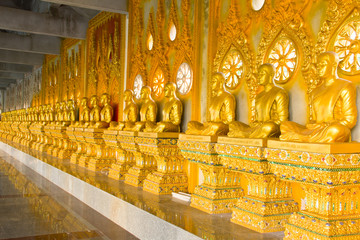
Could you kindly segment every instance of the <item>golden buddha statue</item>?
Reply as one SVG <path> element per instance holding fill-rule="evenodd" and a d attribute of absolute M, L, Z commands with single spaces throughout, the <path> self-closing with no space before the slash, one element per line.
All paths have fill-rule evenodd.
<path fill-rule="evenodd" d="M 100 102 L 102 106 L 102 108 L 100 112 L 100 121 L 95 122 L 95 124 L 93 121 L 92 127 L 97 128 L 107 128 L 112 120 L 113 114 L 113 109 L 111 105 L 110 104 L 111 98 L 109 94 L 105 93 L 103 94 L 102 94 L 100 98 Z"/>
<path fill-rule="evenodd" d="M 89 123 L 90 119 L 90 114 L 91 110 L 88 106 L 88 99 L 87 97 L 83 97 L 80 102 L 80 105 L 81 109 L 79 117 L 79 121 L 76 122 L 71 125 L 71 127 L 76 127 L 82 125 L 86 125 L 84 124 Z"/>
<path fill-rule="evenodd" d="M 54 110 L 52 106 L 52 105 L 49 104 L 48 106 L 48 110 L 49 120 L 50 123 L 55 121 L 55 115 Z"/>
<path fill-rule="evenodd" d="M 188 122 L 188 128 L 185 134 L 202 135 L 226 135 L 229 130 L 228 124 L 234 121 L 235 117 L 235 110 L 236 102 L 234 96 L 225 89 L 225 78 L 223 74 L 218 72 L 213 75 L 211 82 L 212 98 L 209 105 L 209 115 L 210 121 L 206 122 L 203 124 L 199 122 L 193 121 Z"/>
<path fill-rule="evenodd" d="M 91 111 L 90 112 L 90 119 L 89 119 L 92 124 L 96 124 L 95 123 L 100 121 L 100 113 L 101 109 L 98 105 L 98 97 L 95 95 L 93 95 L 90 99 L 90 104 L 92 107 Z M 85 123 L 84 126 L 88 126 L 89 124 L 90 123 Z"/>
<path fill-rule="evenodd" d="M 255 121 L 248 125 L 244 123 L 235 121 L 229 124 L 229 130 L 228 137 L 253 138 L 259 138 L 278 137 L 280 134 L 280 123 L 288 120 L 288 112 L 289 98 L 287 92 L 282 88 L 278 86 L 274 83 L 275 69 L 273 65 L 267 63 L 259 66 L 259 84 L 264 87 L 263 91 L 258 94 L 255 99 Z"/>
<path fill-rule="evenodd" d="M 61 112 L 62 114 L 60 107 L 60 102 L 56 102 L 55 105 L 55 121 L 58 122 L 58 121 L 62 121 L 62 116 Z"/>
<path fill-rule="evenodd" d="M 67 120 L 73 123 L 74 122 L 76 121 L 76 115 L 75 110 L 76 112 L 75 105 L 75 104 L 73 100 L 71 99 L 67 101 Z"/>
<path fill-rule="evenodd" d="M 123 121 L 121 122 L 111 122 L 110 124 L 110 128 L 118 130 L 123 130 L 125 126 L 126 127 L 130 127 L 130 128 L 134 126 L 136 121 L 138 120 L 138 116 L 139 112 L 137 104 L 135 103 L 133 91 L 129 89 L 126 89 L 124 93 L 124 99 L 125 107 L 123 113 Z"/>
<path fill-rule="evenodd" d="M 146 122 L 151 122 L 155 123 L 156 122 L 157 114 L 157 106 L 156 102 L 152 99 L 151 94 L 151 88 L 148 86 L 143 86 L 140 93 L 141 97 L 141 100 L 142 104 L 140 110 L 140 122 L 136 122 L 134 125 L 128 124 L 128 126 L 125 126 L 124 130 L 127 131 L 142 131 L 145 127 Z"/>
<path fill-rule="evenodd" d="M 65 101 L 61 101 L 63 102 L 60 102 L 60 106 L 62 118 L 62 122 L 67 122 L 68 120 L 68 115 L 67 106 Z"/>
<path fill-rule="evenodd" d="M 180 132 L 180 126 L 183 110 L 183 106 L 180 100 L 176 94 L 176 87 L 175 83 L 170 83 L 170 82 L 165 85 L 164 90 L 164 94 L 167 99 L 162 112 L 163 116 L 163 121 L 159 122 L 156 124 L 152 122 L 147 122 L 144 132 Z"/>
<path fill-rule="evenodd" d="M 338 78 L 336 72 L 339 61 L 337 54 L 333 52 L 324 52 L 318 57 L 317 68 L 318 74 L 323 83 L 313 90 L 310 94 L 309 104 L 310 108 L 310 122 L 305 126 L 289 121 L 282 123 L 280 127 L 281 131 L 280 140 L 306 142 L 330 143 L 335 142 L 346 142 L 351 140 L 351 129 L 355 126 L 357 118 L 356 95 L 356 91 L 352 83 L 346 80 Z"/>

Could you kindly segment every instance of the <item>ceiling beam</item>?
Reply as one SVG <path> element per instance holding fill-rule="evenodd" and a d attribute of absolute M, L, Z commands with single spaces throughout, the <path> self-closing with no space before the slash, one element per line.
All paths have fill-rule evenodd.
<path fill-rule="evenodd" d="M 38 34 L 54 36 L 66 38 L 85 39 L 88 23 L 85 19 L 82 19 L 71 14 L 67 14 L 63 18 L 50 15 L 12 8 L 4 7 L 0 6 L 0 29 L 10 30 L 15 31 Z"/>
<path fill-rule="evenodd" d="M 0 62 L 13 63 L 29 65 L 42 65 L 44 57 L 42 54 L 28 53 L 14 51 L 4 50 L 0 50 Z M 1 20 L 0 23 L 1 25 Z"/>
<path fill-rule="evenodd" d="M 15 79 L 11 79 L 5 78 L 0 77 L 0 83 L 16 83 L 16 80 Z"/>
<path fill-rule="evenodd" d="M 17 72 L 24 73 L 31 72 L 33 71 L 33 67 L 28 65 L 15 64 L 7 63 L 0 62 L 0 72 Z"/>
<path fill-rule="evenodd" d="M 42 0 L 44 1 L 58 4 L 62 4 L 72 6 L 83 8 L 110 12 L 126 14 L 128 13 L 128 7 L 127 0 L 74 0 Z"/>
<path fill-rule="evenodd" d="M 5 72 L 4 72 L 0 72 L 0 78 L 16 79 L 14 80 L 18 79 L 22 79 L 24 78 L 24 74 L 22 73 Z"/>
<path fill-rule="evenodd" d="M 10 33 L 0 32 L 0 49 L 11 50 L 16 51 L 45 54 L 58 55 L 60 54 L 61 38 L 57 37 L 38 35 L 33 34 L 28 36 L 20 35 L 14 33 Z"/>

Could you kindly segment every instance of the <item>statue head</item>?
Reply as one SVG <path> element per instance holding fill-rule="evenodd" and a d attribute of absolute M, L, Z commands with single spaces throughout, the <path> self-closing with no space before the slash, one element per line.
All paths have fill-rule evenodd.
<path fill-rule="evenodd" d="M 224 89 L 225 83 L 225 78 L 224 74 L 220 72 L 217 72 L 212 75 L 211 84 L 212 95 L 216 95 L 217 91 L 222 90 Z"/>
<path fill-rule="evenodd" d="M 61 103 L 57 102 L 55 104 L 55 111 L 59 111 L 60 109 L 60 104 Z"/>
<path fill-rule="evenodd" d="M 176 84 L 172 82 L 169 82 L 165 84 L 164 91 L 164 96 L 168 98 L 175 96 L 176 96 Z"/>
<path fill-rule="evenodd" d="M 100 98 L 100 102 L 103 106 L 108 105 L 110 104 L 111 98 L 109 94 L 105 93 L 103 93 Z"/>
<path fill-rule="evenodd" d="M 67 101 L 67 106 L 68 110 L 74 110 L 75 108 L 75 104 L 73 100 L 71 99 Z"/>
<path fill-rule="evenodd" d="M 98 104 L 98 96 L 94 95 L 90 98 L 90 104 L 92 107 L 96 107 Z"/>
<path fill-rule="evenodd" d="M 64 101 L 60 102 L 60 110 L 66 110 L 66 103 L 67 102 Z"/>
<path fill-rule="evenodd" d="M 339 59 L 338 55 L 334 52 L 329 51 L 327 52 L 321 53 L 318 58 L 317 65 L 317 69 L 320 79 L 325 79 L 331 77 L 336 76 L 336 72 L 339 61 Z"/>
<path fill-rule="evenodd" d="M 124 101 L 127 102 L 131 102 L 133 99 L 133 91 L 129 89 L 128 89 L 124 91 Z"/>
<path fill-rule="evenodd" d="M 142 101 L 146 100 L 151 99 L 151 88 L 148 86 L 143 86 L 140 93 L 141 99 Z"/>
<path fill-rule="evenodd" d="M 88 98 L 86 97 L 84 97 L 82 98 L 80 103 L 81 107 L 86 108 L 88 104 Z"/>
<path fill-rule="evenodd" d="M 265 85 L 269 84 L 274 82 L 275 71 L 276 72 L 275 68 L 272 64 L 268 63 L 264 63 L 266 64 L 263 64 L 259 67 L 258 72 L 259 84 L 264 86 Z"/>

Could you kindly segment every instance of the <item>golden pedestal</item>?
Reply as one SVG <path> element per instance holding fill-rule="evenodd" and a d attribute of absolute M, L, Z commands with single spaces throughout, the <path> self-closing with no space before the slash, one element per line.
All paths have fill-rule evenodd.
<path fill-rule="evenodd" d="M 234 207 L 231 221 L 238 224 L 262 233 L 269 232 L 284 231 L 284 225 L 292 213 L 298 209 L 297 204 L 292 199 L 291 188 L 290 183 L 284 182 L 273 176 L 270 172 L 269 164 L 264 155 L 264 151 L 267 143 L 267 139 L 251 139 L 241 138 L 219 137 L 215 149 L 218 154 L 222 165 L 232 171 L 244 174 L 248 180 L 248 192 L 246 196 L 240 198 Z"/>
<path fill-rule="evenodd" d="M 139 132 L 136 141 L 142 153 L 148 156 L 153 156 L 157 164 L 157 171 L 148 174 L 143 184 L 143 190 L 160 195 L 170 194 L 173 192 L 180 192 L 178 191 L 187 192 L 188 190 L 188 180 L 183 168 L 184 164 L 184 160 L 177 145 L 179 133 L 151 133 Z"/>
<path fill-rule="evenodd" d="M 35 150 L 39 150 L 39 149 L 40 144 L 44 141 L 44 125 L 43 125 L 39 123 L 36 123 L 31 126 L 31 132 L 32 132 L 34 136 L 34 140 L 31 145 L 31 148 Z"/>
<path fill-rule="evenodd" d="M 12 141 L 15 143 L 19 143 L 20 136 L 20 132 L 19 127 L 20 123 L 18 122 L 16 122 L 12 124 L 11 127 L 14 134 Z"/>
<path fill-rule="evenodd" d="M 31 134 L 29 130 L 30 124 L 29 122 L 24 122 L 24 123 L 20 125 L 20 131 L 23 132 L 23 137 L 20 141 L 20 144 L 24 146 L 27 146 L 30 140 L 30 134 Z"/>
<path fill-rule="evenodd" d="M 50 131 L 49 130 L 50 125 L 51 127 L 51 123 L 48 123 L 48 124 L 44 126 L 44 135 L 45 140 L 44 144 L 43 144 L 39 147 L 39 151 L 42 152 L 47 152 L 48 148 L 51 146 L 52 146 L 53 141 L 52 140 L 52 136 Z"/>
<path fill-rule="evenodd" d="M 116 162 L 111 165 L 108 176 L 116 180 L 123 180 L 125 179 L 125 175 L 128 171 L 135 163 L 135 162 L 134 158 L 132 154 L 128 154 L 123 148 L 122 150 L 120 143 L 117 138 L 118 136 L 119 131 L 117 130 L 105 130 L 104 133 L 103 137 L 106 145 L 112 150 L 115 156 Z"/>
<path fill-rule="evenodd" d="M 215 145 L 218 137 L 210 136 L 191 135 L 181 134 L 179 136 L 178 146 L 184 158 L 189 160 L 198 164 L 204 175 L 204 183 L 196 187 L 191 199 L 191 206 L 211 214 L 224 213 L 230 213 L 237 200 L 242 194 L 242 190 L 240 186 L 240 173 L 233 171 L 231 171 L 221 165 L 219 160 L 218 155 L 215 151 Z"/>
<path fill-rule="evenodd" d="M 86 145 L 87 150 L 86 155 L 82 155 L 79 161 L 79 165 L 87 168 L 93 171 L 100 171 L 105 168 L 110 168 L 111 164 L 116 160 L 114 155 L 105 144 L 103 136 L 104 129 L 90 128 L 85 128 L 83 134 L 85 140 L 87 144 Z"/>
<path fill-rule="evenodd" d="M 61 159 L 66 159 L 70 158 L 70 153 L 71 149 L 68 149 L 68 143 L 67 145 L 68 137 L 66 133 L 66 126 L 59 125 L 55 126 L 52 132 L 52 136 L 55 138 L 55 142 L 57 142 L 56 146 L 53 148 L 51 156 L 57 157 Z"/>
<path fill-rule="evenodd" d="M 53 150 L 58 146 L 58 139 L 56 139 L 54 134 L 55 128 L 55 124 L 50 124 L 46 129 L 46 134 L 49 138 L 50 139 L 49 142 L 51 142 L 51 145 L 47 147 L 46 152 L 48 153 L 46 154 L 52 155 Z"/>
<path fill-rule="evenodd" d="M 85 139 L 83 135 L 84 128 L 80 127 L 76 127 L 73 131 L 73 134 L 75 138 L 77 143 L 77 147 L 75 152 L 73 152 L 70 158 L 70 162 L 74 164 L 79 164 L 79 159 L 80 159 L 82 155 L 86 154 L 86 144 Z"/>
<path fill-rule="evenodd" d="M 117 138 L 122 148 L 128 152 L 128 153 L 133 155 L 135 160 L 135 166 L 132 166 L 129 170 L 125 175 L 125 183 L 137 187 L 143 187 L 143 182 L 149 173 L 153 172 L 156 168 L 156 162 L 153 156 L 146 155 L 141 152 L 137 143 L 136 144 L 136 139 L 138 134 L 137 132 L 123 131 L 119 131 L 118 138 Z"/>
<path fill-rule="evenodd" d="M 359 160 L 360 156 L 360 143 L 340 143 L 326 144 L 285 142 L 269 140 L 265 154 L 271 166 L 271 171 L 283 180 L 300 183 L 304 189 L 306 197 L 305 210 L 295 213 L 289 218 L 289 222 L 285 226 L 285 239 L 360 239 L 360 215 L 359 200 L 358 196 L 360 188 L 360 164 Z"/>

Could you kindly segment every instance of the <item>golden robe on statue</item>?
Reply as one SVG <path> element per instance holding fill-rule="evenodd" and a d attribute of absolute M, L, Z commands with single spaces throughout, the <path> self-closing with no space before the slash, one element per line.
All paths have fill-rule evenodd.
<path fill-rule="evenodd" d="M 333 69 L 330 77 L 325 78 L 325 80 L 323 84 L 313 90 L 310 96 L 310 117 L 311 121 L 305 126 L 303 126 L 294 122 L 284 122 L 281 126 L 281 133 L 280 140 L 307 142 L 329 143 L 334 142 L 346 142 L 351 140 L 351 129 L 355 126 L 357 118 L 356 96 L 356 92 L 352 83 L 346 80 L 337 78 L 335 72 L 338 61 L 337 56 L 331 57 L 332 52 L 327 52 L 320 55 L 318 64 L 320 77 L 322 77 L 329 68 Z"/>

